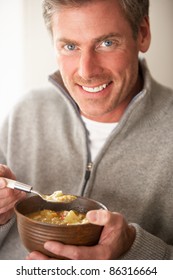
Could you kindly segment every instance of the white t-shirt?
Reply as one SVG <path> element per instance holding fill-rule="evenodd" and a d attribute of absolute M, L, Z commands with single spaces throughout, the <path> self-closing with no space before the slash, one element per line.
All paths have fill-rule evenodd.
<path fill-rule="evenodd" d="M 117 122 L 113 123 L 107 123 L 97 122 L 89 119 L 83 116 L 82 117 L 84 123 L 88 132 L 89 146 L 91 154 L 91 158 L 93 162 L 98 153 L 103 146 L 107 138 L 118 124 Z"/>

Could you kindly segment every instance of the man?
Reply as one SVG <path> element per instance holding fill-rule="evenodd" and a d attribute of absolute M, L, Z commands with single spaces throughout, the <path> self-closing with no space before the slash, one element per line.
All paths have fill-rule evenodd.
<path fill-rule="evenodd" d="M 139 52 L 145 53 L 148 49 L 150 44 L 150 32 L 147 0 L 116 0 L 72 1 L 44 0 L 43 4 L 45 21 L 51 33 L 57 57 L 59 71 L 50 77 L 53 87 L 32 92 L 17 105 L 2 129 L 0 135 L 0 172 L 1 177 L 14 178 L 37 187 L 44 193 L 50 193 L 58 189 L 62 189 L 64 193 L 70 193 L 90 197 L 104 203 L 110 211 L 91 211 L 86 215 L 90 222 L 104 226 L 98 245 L 90 247 L 65 245 L 57 242 L 49 241 L 45 243 L 45 248 L 55 254 L 72 259 L 173 259 L 173 227 L 171 220 L 173 213 L 172 201 L 173 189 L 172 171 L 173 167 L 173 134 L 171 128 L 173 120 L 173 91 L 160 85 L 152 79 L 146 65 L 145 61 L 139 58 Z M 16 201 L 24 198 L 25 194 L 7 188 L 5 180 L 0 179 L 0 218 L 1 258 L 24 258 L 25 253 L 19 241 L 13 214 L 13 207 Z M 27 259 L 49 259 L 38 252 L 32 252 L 27 255 Z"/>

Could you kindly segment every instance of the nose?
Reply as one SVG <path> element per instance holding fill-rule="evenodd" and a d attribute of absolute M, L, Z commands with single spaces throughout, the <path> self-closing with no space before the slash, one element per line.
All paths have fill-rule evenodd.
<path fill-rule="evenodd" d="M 80 57 L 78 68 L 78 73 L 80 77 L 86 80 L 89 79 L 93 78 L 99 75 L 103 72 L 103 69 L 101 65 L 101 61 L 97 53 L 91 50 L 90 51 L 86 50 L 87 51 L 82 51 Z"/>

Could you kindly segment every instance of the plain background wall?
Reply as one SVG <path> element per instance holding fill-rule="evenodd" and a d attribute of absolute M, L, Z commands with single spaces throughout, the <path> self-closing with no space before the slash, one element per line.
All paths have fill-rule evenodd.
<path fill-rule="evenodd" d="M 0 60 L 4 62 L 0 64 L 0 75 L 1 79 L 0 88 L 0 122 L 3 117 L 23 93 L 32 88 L 43 86 L 47 83 L 47 77 L 49 74 L 57 69 L 56 60 L 51 42 L 51 39 L 45 27 L 42 16 L 42 0 L 11 0 L 11 4 L 5 0 L 0 0 L 1 5 L 0 16 L 0 38 L 1 42 L 0 47 Z M 173 38 L 172 33 L 173 19 L 172 15 L 173 7 L 173 0 L 150 0 L 150 16 L 152 37 L 152 41 L 150 49 L 146 55 L 147 61 L 153 76 L 155 78 L 162 83 L 173 88 L 173 75 L 172 70 L 173 60 L 173 56 L 172 52 L 173 48 Z"/>
<path fill-rule="evenodd" d="M 173 15 L 172 17 L 173 9 L 173 0 L 150 0 L 150 19 L 152 38 L 151 45 L 149 50 L 146 54 L 147 61 L 153 76 L 159 81 L 164 84 L 173 88 L 173 37 L 172 33 L 173 25 Z"/>

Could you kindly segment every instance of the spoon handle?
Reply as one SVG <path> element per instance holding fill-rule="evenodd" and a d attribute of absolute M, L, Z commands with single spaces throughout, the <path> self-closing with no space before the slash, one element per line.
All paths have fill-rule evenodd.
<path fill-rule="evenodd" d="M 17 181 L 5 178 L 4 178 L 7 183 L 7 187 L 14 189 L 20 190 L 26 192 L 30 193 L 32 190 L 32 186 L 27 185 Z"/>

